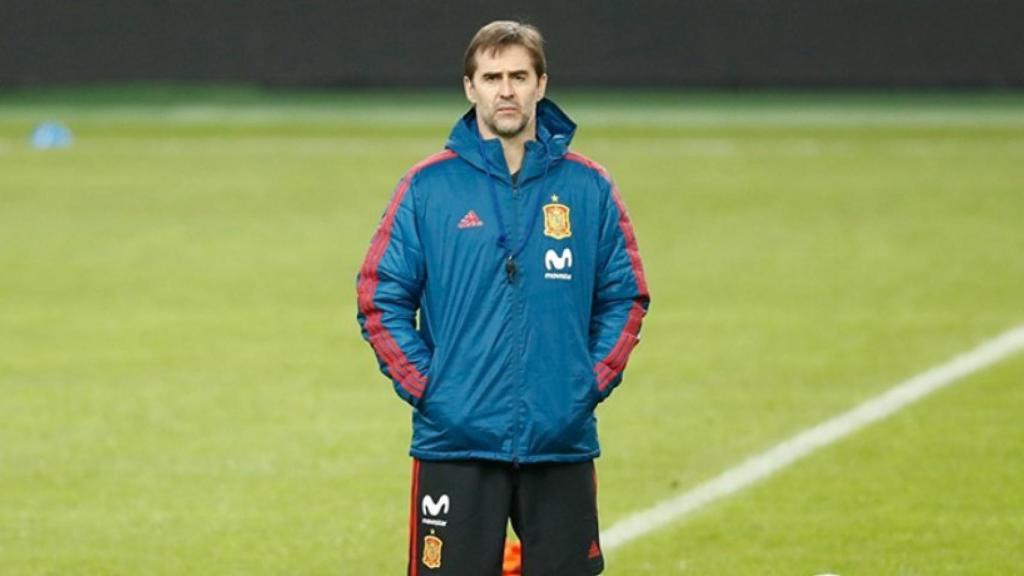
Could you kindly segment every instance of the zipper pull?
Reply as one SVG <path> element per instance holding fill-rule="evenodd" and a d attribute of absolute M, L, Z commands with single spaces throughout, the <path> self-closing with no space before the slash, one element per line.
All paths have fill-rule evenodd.
<path fill-rule="evenodd" d="M 505 267 L 506 274 L 509 283 L 514 283 L 517 275 L 518 269 L 516 262 L 512 255 L 509 255 L 506 260 Z"/>

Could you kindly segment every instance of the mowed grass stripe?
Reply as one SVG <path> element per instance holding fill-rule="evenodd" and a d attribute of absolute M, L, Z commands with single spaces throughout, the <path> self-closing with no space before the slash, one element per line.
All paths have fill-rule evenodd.
<path fill-rule="evenodd" d="M 583 127 L 636 127 L 755 126 L 962 126 L 1017 127 L 1024 125 L 1024 99 L 1013 93 L 802 93 L 669 92 L 643 91 L 624 93 L 554 88 L 550 93 Z M 387 92 L 380 93 L 237 91 L 233 94 L 220 90 L 46 90 L 0 91 L 0 121 L 64 119 L 121 123 L 154 122 L 173 125 L 209 126 L 246 125 L 372 125 L 379 128 L 446 126 L 469 107 L 457 89 L 407 93 Z"/>

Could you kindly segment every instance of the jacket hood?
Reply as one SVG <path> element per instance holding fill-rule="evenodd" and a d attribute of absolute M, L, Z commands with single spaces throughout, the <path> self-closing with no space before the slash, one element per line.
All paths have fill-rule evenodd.
<path fill-rule="evenodd" d="M 527 142 L 521 178 L 525 180 L 543 171 L 545 164 L 557 162 L 566 154 L 577 127 L 575 123 L 551 100 L 544 98 L 537 104 L 536 119 L 536 140 Z M 499 139 L 483 140 L 478 130 L 475 107 L 472 107 L 457 121 L 450 134 L 445 147 L 457 153 L 460 157 L 478 168 L 503 179 L 510 179 Z"/>

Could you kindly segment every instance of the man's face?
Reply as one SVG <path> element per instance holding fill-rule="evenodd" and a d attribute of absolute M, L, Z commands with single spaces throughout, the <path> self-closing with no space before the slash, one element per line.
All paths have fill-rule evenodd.
<path fill-rule="evenodd" d="M 511 45 L 495 53 L 480 51 L 475 55 L 477 66 L 473 78 L 464 77 L 464 86 L 467 98 L 475 105 L 481 133 L 485 139 L 497 137 L 512 139 L 524 134 L 532 136 L 537 103 L 544 97 L 547 75 L 537 76 L 529 53 L 523 46 Z"/>

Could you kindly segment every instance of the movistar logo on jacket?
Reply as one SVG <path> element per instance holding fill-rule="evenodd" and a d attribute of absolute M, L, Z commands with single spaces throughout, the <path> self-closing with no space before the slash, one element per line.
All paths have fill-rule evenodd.
<path fill-rule="evenodd" d="M 565 248 L 560 255 L 554 249 L 549 249 L 545 254 L 545 267 L 546 271 L 544 278 L 550 280 L 572 280 L 572 274 L 568 272 L 563 272 L 563 270 L 567 270 L 572 268 L 573 260 L 572 252 L 569 248 Z"/>

